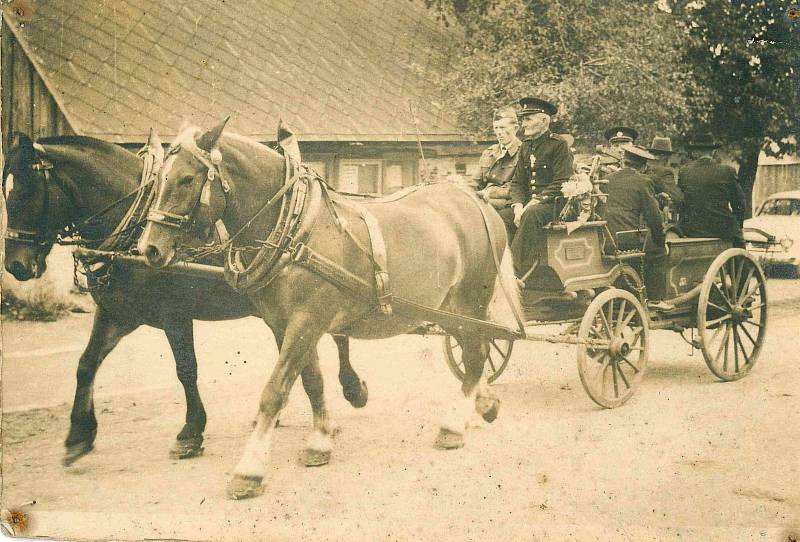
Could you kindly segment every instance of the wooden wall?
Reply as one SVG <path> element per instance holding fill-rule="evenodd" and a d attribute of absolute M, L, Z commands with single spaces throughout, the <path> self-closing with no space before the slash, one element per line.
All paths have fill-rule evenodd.
<path fill-rule="evenodd" d="M 759 166 L 756 177 L 753 193 L 753 210 L 758 209 L 758 206 L 769 196 L 777 192 L 793 190 L 800 190 L 800 163 L 791 163 L 789 164 L 763 164 Z"/>
<path fill-rule="evenodd" d="M 59 135 L 70 135 L 74 132 L 34 68 L 24 51 L 19 45 L 4 20 L 0 31 L 2 35 L 2 61 L 0 68 L 2 91 L 2 130 L 4 147 L 9 144 L 14 132 L 20 131 L 34 138 Z"/>

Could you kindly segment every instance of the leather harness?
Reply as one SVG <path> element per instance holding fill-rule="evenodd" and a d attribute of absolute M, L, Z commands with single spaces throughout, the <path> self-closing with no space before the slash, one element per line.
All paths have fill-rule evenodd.
<path fill-rule="evenodd" d="M 366 206 L 350 200 L 341 203 L 353 209 L 365 224 L 368 233 L 369 247 L 364 247 L 337 212 L 327 184 L 307 166 L 295 163 L 288 153 L 284 152 L 285 172 L 284 184 L 240 230 L 224 243 L 228 245 L 224 275 L 228 284 L 239 292 L 252 293 L 269 285 L 285 267 L 295 264 L 307 269 L 343 290 L 370 304 L 377 300 L 381 314 L 392 317 L 394 305 L 405 317 L 424 321 L 434 318 L 441 323 L 459 327 L 465 324 L 478 326 L 490 332 L 492 336 L 516 339 L 525 336 L 524 324 L 518 312 L 514 310 L 519 329 L 515 330 L 499 324 L 424 306 L 391 293 L 385 241 L 378 221 Z M 348 236 L 369 259 L 374 271 L 372 283 L 308 246 L 323 205 L 327 208 L 337 228 Z M 233 246 L 235 238 L 248 228 L 261 213 L 280 203 L 279 216 L 275 226 L 250 262 L 246 263 L 243 254 L 244 248 Z M 184 147 L 210 169 L 205 184 L 219 178 L 221 184 L 225 182 L 219 170 L 218 149 L 207 152 L 191 144 Z M 180 228 L 189 223 L 194 209 L 182 216 L 153 209 L 147 219 L 172 227 Z M 495 265 L 499 274 L 500 263 L 485 210 L 475 195 L 464 189 L 480 210 L 489 239 Z M 415 185 L 380 201 L 395 201 L 425 185 Z M 501 278 L 501 286 L 511 307 L 516 306 Z M 226 195 L 230 189 L 226 183 L 221 186 Z"/>

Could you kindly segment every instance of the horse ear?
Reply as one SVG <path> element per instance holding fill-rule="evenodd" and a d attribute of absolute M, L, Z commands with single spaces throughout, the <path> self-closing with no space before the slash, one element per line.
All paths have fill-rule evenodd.
<path fill-rule="evenodd" d="M 25 163 L 32 163 L 35 159 L 35 155 L 34 144 L 30 137 L 26 134 L 21 132 L 14 132 L 12 144 L 12 148 L 18 148 Z"/>
<path fill-rule="evenodd" d="M 154 167 L 160 168 L 164 161 L 164 150 L 162 142 L 160 138 L 153 128 L 151 126 L 146 146 L 147 152 L 153 156 L 154 162 Z"/>
<path fill-rule="evenodd" d="M 277 140 L 278 144 L 284 151 L 288 155 L 295 160 L 298 164 L 302 162 L 302 159 L 297 139 L 292 129 L 280 118 L 277 130 Z"/>
<path fill-rule="evenodd" d="M 200 136 L 199 140 L 197 142 L 198 147 L 206 151 L 211 151 L 219 140 L 226 125 L 230 118 L 228 115 L 223 121 Z"/>

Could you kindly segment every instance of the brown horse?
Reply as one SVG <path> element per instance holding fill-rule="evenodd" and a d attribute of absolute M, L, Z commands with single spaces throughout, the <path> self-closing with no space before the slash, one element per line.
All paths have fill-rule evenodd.
<path fill-rule="evenodd" d="M 256 281 L 244 280 L 247 295 L 274 332 L 280 346 L 279 359 L 263 391 L 257 423 L 227 489 L 229 497 L 236 499 L 260 495 L 274 424 L 298 375 L 318 386 L 305 389 L 312 398 L 314 427 L 305 451 L 306 463 L 323 464 L 329 460 L 332 443 L 316 351 L 319 339 L 326 331 L 366 339 L 377 339 L 410 332 L 426 322 L 437 323 L 462 343 L 466 372 L 461 389 L 448 409 L 435 444 L 442 448 L 462 447 L 469 417 L 475 409 L 489 422 L 495 419 L 500 402 L 488 392 L 482 368 L 488 351 L 486 329 L 477 321 L 489 318 L 512 329 L 518 326 L 519 303 L 502 220 L 475 197 L 454 184 L 434 184 L 420 187 L 393 201 L 358 204 L 328 190 L 319 178 L 292 175 L 292 164 L 277 153 L 246 138 L 223 133 L 225 121 L 210 131 L 188 128 L 174 142 L 160 176 L 154 208 L 138 245 L 152 267 L 165 267 L 176 257 L 176 241 L 212 183 L 216 199 L 225 198 L 220 217 L 242 250 L 233 250 L 227 264 L 231 273 L 264 260 L 262 251 L 256 256 L 250 246 L 269 248 L 275 243 L 262 240 L 287 224 L 282 217 L 297 217 L 286 205 L 294 205 L 299 190 L 306 194 L 294 240 L 306 240 L 271 252 L 276 262 Z M 405 299 L 404 307 L 423 306 L 441 311 L 396 310 L 392 316 L 380 311 L 375 286 L 361 291 L 349 290 L 333 271 L 325 276 L 298 262 L 311 252 L 334 268 L 371 282 L 376 272 L 376 254 L 368 249 L 377 233 L 365 225 L 374 217 L 381 230 L 386 249 L 388 275 L 396 304 Z M 444 312 L 467 316 L 458 324 Z"/>
<path fill-rule="evenodd" d="M 5 243 L 5 268 L 19 280 L 37 279 L 46 270 L 45 260 L 59 232 L 70 224 L 89 246 L 98 246 L 112 233 L 132 202 L 131 194 L 140 182 L 142 162 L 136 155 L 119 146 L 89 137 L 72 136 L 41 139 L 35 143 L 24 134 L 17 134 L 6 156 L 3 173 L 3 185 L 8 221 Z M 89 341 L 79 361 L 76 377 L 76 389 L 65 447 L 64 465 L 70 465 L 93 449 L 97 428 L 93 399 L 93 383 L 102 361 L 124 337 L 142 325 L 149 325 L 165 331 L 175 360 L 177 375 L 185 391 L 186 403 L 185 422 L 170 453 L 173 458 L 188 458 L 201 454 L 206 414 L 197 386 L 197 364 L 193 336 L 193 320 L 226 320 L 247 317 L 255 312 L 249 300 L 218 279 L 189 277 L 180 274 L 159 272 L 146 267 L 115 264 L 102 284 L 93 276 L 88 276 L 97 308 Z M 340 366 L 339 377 L 346 399 L 356 407 L 365 406 L 368 391 L 350 364 L 347 337 L 333 337 L 339 350 Z M 223 260 L 205 262 L 222 266 Z M 161 143 L 153 140 L 152 145 L 160 148 Z"/>

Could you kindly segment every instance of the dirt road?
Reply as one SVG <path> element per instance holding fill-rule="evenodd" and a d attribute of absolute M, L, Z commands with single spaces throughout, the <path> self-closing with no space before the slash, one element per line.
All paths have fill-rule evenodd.
<path fill-rule="evenodd" d="M 5 323 L 6 359 L 3 369 L 3 507 L 35 499 L 32 534 L 61 538 L 167 539 L 294 540 L 460 539 L 465 540 L 787 540 L 789 533 L 800 532 L 800 372 L 797 367 L 797 319 L 800 308 L 786 304 L 772 313 L 766 346 L 754 373 L 737 383 L 719 384 L 675 333 L 654 332 L 650 368 L 640 391 L 629 403 L 615 410 L 598 410 L 582 391 L 572 347 L 535 344 L 516 345 L 511 366 L 494 387 L 503 402 L 497 422 L 472 429 L 464 449 L 446 452 L 432 449 L 439 415 L 457 384 L 443 362 L 440 338 L 405 337 L 353 344 L 353 364 L 370 386 L 370 403 L 356 411 L 340 395 L 333 342 L 323 338 L 321 350 L 331 410 L 342 427 L 330 465 L 308 470 L 296 462 L 310 426 L 310 408 L 300 385 L 296 386 L 275 438 L 263 497 L 235 503 L 224 498 L 225 483 L 247 439 L 260 390 L 277 354 L 270 333 L 258 320 L 196 325 L 202 393 L 209 416 L 204 457 L 173 461 L 167 455 L 184 415 L 183 397 L 164 338 L 157 331 L 144 328 L 125 340 L 109 358 L 98 377 L 96 408 L 100 425 L 96 451 L 66 470 L 61 466 L 62 444 L 68 425 L 75 363 L 91 322 L 86 315 L 53 324 Z"/>

